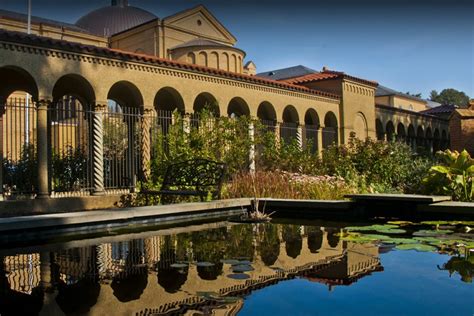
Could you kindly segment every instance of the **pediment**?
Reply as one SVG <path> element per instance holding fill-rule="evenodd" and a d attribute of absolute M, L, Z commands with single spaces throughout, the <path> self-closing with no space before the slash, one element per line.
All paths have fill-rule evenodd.
<path fill-rule="evenodd" d="M 208 9 L 201 5 L 191 9 L 183 11 L 163 19 L 163 23 L 168 26 L 191 33 L 199 37 L 203 37 L 233 45 L 236 43 L 236 39 L 225 27 L 221 22 L 216 19 Z"/>

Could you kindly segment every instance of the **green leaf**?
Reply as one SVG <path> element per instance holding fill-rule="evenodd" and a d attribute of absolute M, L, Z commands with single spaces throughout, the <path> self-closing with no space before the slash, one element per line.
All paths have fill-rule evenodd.
<path fill-rule="evenodd" d="M 421 252 L 430 252 L 435 251 L 438 249 L 436 247 L 429 245 L 417 243 L 415 244 L 401 244 L 396 246 L 396 249 L 403 250 L 415 250 Z"/>
<path fill-rule="evenodd" d="M 450 172 L 450 171 L 447 167 L 438 165 L 439 166 L 432 166 L 430 170 L 438 172 L 444 174 L 449 174 Z"/>

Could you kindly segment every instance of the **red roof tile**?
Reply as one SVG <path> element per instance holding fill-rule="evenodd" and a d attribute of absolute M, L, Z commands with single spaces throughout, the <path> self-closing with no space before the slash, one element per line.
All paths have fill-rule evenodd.
<path fill-rule="evenodd" d="M 294 84 L 266 79 L 247 75 L 190 64 L 173 61 L 149 55 L 126 52 L 121 50 L 85 45 L 78 43 L 55 39 L 34 35 L 29 35 L 25 33 L 2 30 L 0 30 L 0 41 L 7 42 L 34 45 L 47 48 L 60 49 L 77 53 L 88 53 L 99 57 L 114 58 L 123 61 L 140 62 L 172 68 L 185 70 L 227 78 L 257 84 L 315 95 L 333 99 L 340 99 L 340 96 L 333 94 L 320 91 Z"/>
<path fill-rule="evenodd" d="M 322 72 L 286 79 L 280 81 L 292 84 L 301 84 L 311 82 L 327 80 L 335 79 L 340 78 L 344 78 L 355 81 L 360 82 L 372 86 L 377 87 L 378 83 L 374 81 L 363 79 L 348 75 L 343 72 L 333 71 L 329 70 L 325 70 Z"/>

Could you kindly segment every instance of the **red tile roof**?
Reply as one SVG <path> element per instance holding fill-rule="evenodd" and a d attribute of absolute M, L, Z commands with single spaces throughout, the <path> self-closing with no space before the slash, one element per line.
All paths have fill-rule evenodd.
<path fill-rule="evenodd" d="M 340 99 L 340 96 L 289 83 L 277 81 L 221 70 L 186 63 L 178 62 L 143 54 L 132 53 L 116 49 L 105 48 L 49 38 L 35 35 L 29 35 L 25 33 L 2 30 L 0 30 L 0 41 L 7 42 L 33 45 L 46 48 L 59 49 L 76 53 L 90 54 L 96 56 L 117 59 L 121 61 L 139 62 L 154 65 L 206 74 L 255 84 L 259 84 L 272 87 L 315 95 L 333 99 Z"/>
<path fill-rule="evenodd" d="M 374 81 L 363 79 L 348 75 L 343 72 L 334 71 L 328 70 L 323 70 L 323 72 L 315 73 L 293 78 L 286 79 L 281 81 L 291 84 L 301 84 L 311 82 L 343 78 L 366 84 L 372 86 L 377 87 L 378 83 Z"/>

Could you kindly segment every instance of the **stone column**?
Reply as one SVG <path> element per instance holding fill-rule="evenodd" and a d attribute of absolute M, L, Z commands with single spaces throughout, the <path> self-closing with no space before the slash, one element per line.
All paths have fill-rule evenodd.
<path fill-rule="evenodd" d="M 254 124 L 255 123 L 251 122 L 249 124 L 249 138 L 251 145 L 250 143 L 249 156 L 249 170 L 251 174 L 254 174 L 256 169 L 255 158 L 255 133 Z"/>
<path fill-rule="evenodd" d="M 37 104 L 37 150 L 38 172 L 38 186 L 37 190 L 38 192 L 36 198 L 40 199 L 49 198 L 49 157 L 48 153 L 49 149 L 48 124 L 48 108 L 50 101 L 41 100 Z"/>
<path fill-rule="evenodd" d="M 92 195 L 105 195 L 104 182 L 104 159 L 103 136 L 103 121 L 104 113 L 107 109 L 107 104 L 96 104 L 94 107 L 94 112 L 92 115 L 92 133 L 91 137 L 92 147 L 92 186 L 93 190 Z"/>
<path fill-rule="evenodd" d="M 5 112 L 6 101 L 2 99 L 0 99 L 0 201 L 3 201 L 4 197 L 3 196 L 3 185 L 4 187 L 3 178 L 3 145 L 4 147 L 3 140 L 3 136 L 4 138 L 3 131 L 3 119 Z"/>
<path fill-rule="evenodd" d="M 128 154 L 126 158 L 126 164 L 128 167 L 128 173 L 126 176 L 128 179 L 128 185 L 131 193 L 135 192 L 137 178 L 136 180 L 136 158 L 137 160 L 135 149 L 135 131 L 136 123 L 135 119 L 136 119 L 135 113 L 131 110 L 130 116 L 124 119 L 127 121 L 128 139 Z"/>
<path fill-rule="evenodd" d="M 141 156 L 142 180 L 146 183 L 149 179 L 151 171 L 150 169 L 151 157 L 151 136 L 150 132 L 152 119 L 153 109 L 145 108 L 143 114 L 141 122 L 141 129 L 140 133 L 141 137 Z"/>
<path fill-rule="evenodd" d="M 318 155 L 321 159 L 322 158 L 323 150 L 323 133 L 324 127 L 320 126 L 317 130 L 317 147 Z"/>
<path fill-rule="evenodd" d="M 297 130 L 296 138 L 297 138 L 298 147 L 302 150 L 303 150 L 303 129 L 301 125 L 298 125 Z"/>

